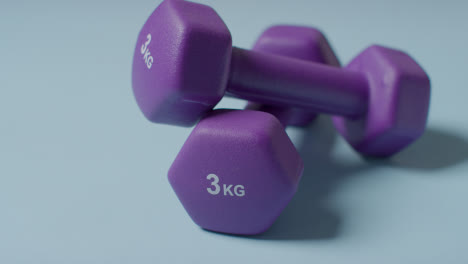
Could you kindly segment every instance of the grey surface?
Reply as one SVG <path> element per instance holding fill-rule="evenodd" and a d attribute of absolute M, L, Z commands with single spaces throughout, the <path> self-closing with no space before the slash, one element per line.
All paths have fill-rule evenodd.
<path fill-rule="evenodd" d="M 468 263 L 468 217 L 467 206 L 468 170 L 467 67 L 467 1 L 372 1 L 368 0 L 292 1 L 206 1 L 218 11 L 230 28 L 236 45 L 249 48 L 259 33 L 270 24 L 285 23 L 317 26 L 325 31 L 344 64 L 367 45 L 377 43 L 407 50 L 423 65 L 432 78 L 433 89 L 428 131 L 422 139 L 402 153 L 387 161 L 367 161 L 360 158 L 335 133 L 326 117 L 307 130 L 288 129 L 306 162 L 306 170 L 298 194 L 270 231 L 261 236 L 248 238 L 215 234 L 198 229 L 187 216 L 167 182 L 166 172 L 191 129 L 149 124 L 141 115 L 133 99 L 130 86 L 131 58 L 137 34 L 143 22 L 160 1 L 3 1 L 0 7 L 0 263 L 267 263 L 436 263 Z M 242 107 L 242 101 L 224 100 L 221 107 Z"/>

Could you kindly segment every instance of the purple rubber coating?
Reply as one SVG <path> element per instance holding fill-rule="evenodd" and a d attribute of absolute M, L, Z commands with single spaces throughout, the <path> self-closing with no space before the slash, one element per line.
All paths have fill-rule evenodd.
<path fill-rule="evenodd" d="M 424 133 L 428 116 L 430 100 L 430 81 L 424 70 L 410 57 L 405 53 L 395 50 L 379 46 L 372 46 L 362 52 L 346 66 L 346 70 L 360 72 L 366 75 L 369 83 L 367 110 L 365 114 L 357 118 L 351 119 L 335 116 L 332 120 L 340 134 L 361 154 L 377 157 L 387 157 L 400 151 L 418 138 Z"/>
<path fill-rule="evenodd" d="M 187 126 L 193 125 L 216 105 L 224 94 L 265 104 L 287 107 L 301 108 L 309 112 L 325 113 L 343 117 L 334 119 L 338 130 L 353 147 L 363 155 L 378 156 L 388 156 L 396 153 L 414 141 L 424 132 L 428 114 L 430 97 L 430 81 L 423 69 L 409 56 L 403 52 L 379 46 L 371 46 L 358 56 L 344 69 L 266 53 L 231 47 L 231 35 L 225 24 L 212 8 L 204 5 L 180 0 L 165 0 L 151 15 L 139 35 L 133 63 L 133 89 L 138 105 L 147 118 L 154 122 Z"/>
<path fill-rule="evenodd" d="M 139 34 L 133 60 L 132 85 L 135 98 L 141 110 L 146 117 L 153 122 L 173 124 L 185 126 L 195 124 L 197 120 L 218 103 L 224 94 L 224 88 L 227 83 L 231 53 L 231 36 L 227 27 L 213 9 L 207 6 L 182 0 L 164 0 L 155 10 L 148 19 Z"/>
<path fill-rule="evenodd" d="M 339 61 L 324 34 L 315 28 L 302 26 L 282 25 L 276 25 L 268 28 L 261 34 L 254 46 L 253 51 L 264 52 L 317 63 L 340 67 Z M 246 109 L 256 110 L 268 112 L 273 114 L 286 126 L 306 126 L 316 119 L 317 114 L 305 111 L 299 108 L 285 107 L 261 104 L 262 103 L 248 102 Z"/>
<path fill-rule="evenodd" d="M 201 227 L 212 231 L 243 235 L 251 235 L 261 233 L 270 227 L 295 193 L 303 170 L 303 162 L 286 133 L 282 124 L 271 114 L 259 111 L 243 110 L 214 110 L 197 124 L 180 151 L 170 169 L 168 175 L 169 181 L 182 204 L 194 222 Z"/>

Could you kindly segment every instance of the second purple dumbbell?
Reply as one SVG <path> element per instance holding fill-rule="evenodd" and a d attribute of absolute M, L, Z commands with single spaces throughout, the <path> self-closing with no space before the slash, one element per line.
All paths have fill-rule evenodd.
<path fill-rule="evenodd" d="M 301 108 L 307 111 L 335 115 L 334 124 L 342 136 L 361 154 L 373 156 L 389 156 L 401 150 L 423 134 L 425 129 L 430 101 L 430 81 L 424 70 L 409 56 L 403 52 L 379 46 L 372 46 L 361 53 L 342 69 L 305 61 L 232 47 L 230 32 L 216 12 L 208 6 L 181 0 L 165 0 L 151 15 L 140 32 L 134 55 L 132 80 L 134 95 L 141 110 L 148 119 L 154 122 L 190 126 L 194 124 L 217 104 L 224 94 L 266 104 Z"/>

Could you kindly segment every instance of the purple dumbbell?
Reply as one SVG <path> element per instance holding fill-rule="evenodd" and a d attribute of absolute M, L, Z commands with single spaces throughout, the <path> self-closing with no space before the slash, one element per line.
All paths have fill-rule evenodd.
<path fill-rule="evenodd" d="M 281 124 L 289 124 L 292 120 L 297 119 L 296 114 L 286 109 L 275 107 L 261 106 L 263 110 L 270 110 L 272 114 L 259 111 L 245 110 L 216 110 L 211 112 L 198 123 L 180 151 L 169 171 L 169 180 L 176 194 L 193 221 L 203 228 L 214 231 L 235 234 L 250 235 L 260 233 L 269 228 L 295 193 L 303 170 L 303 162 Z M 260 37 L 254 49 L 272 53 L 286 54 L 299 59 L 336 64 L 336 60 L 323 60 L 324 56 L 334 57 L 330 50 L 326 40 L 321 32 L 312 28 L 287 26 L 269 28 Z"/>
<path fill-rule="evenodd" d="M 430 81 L 423 69 L 410 57 L 403 52 L 379 46 L 371 46 L 365 50 L 343 69 L 260 52 L 250 51 L 233 47 L 229 30 L 214 10 L 208 6 L 181 0 L 165 0 L 151 15 L 139 34 L 133 62 L 133 89 L 138 105 L 146 117 L 153 122 L 190 126 L 211 110 L 225 94 L 265 104 L 301 108 L 308 112 L 335 114 L 334 123 L 338 130 L 355 149 L 364 155 L 377 156 L 389 156 L 399 151 L 423 134 L 426 124 L 430 98 Z"/>

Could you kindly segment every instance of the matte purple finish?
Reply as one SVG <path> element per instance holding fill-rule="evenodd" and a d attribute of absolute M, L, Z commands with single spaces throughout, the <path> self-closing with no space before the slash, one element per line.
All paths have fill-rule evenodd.
<path fill-rule="evenodd" d="M 156 9 L 146 22 L 139 34 L 134 55 L 132 79 L 133 91 L 137 102 L 144 115 L 153 122 L 181 125 L 192 125 L 208 110 L 213 108 L 223 96 L 228 77 L 232 43 L 230 32 L 224 23 L 214 10 L 208 6 L 180 0 L 165 0 Z M 152 63 L 150 68 L 144 56 L 149 49 L 150 54 L 146 58 L 152 57 Z M 151 34 L 151 40 L 145 52 L 141 52 L 148 41 L 148 34 Z"/>
<path fill-rule="evenodd" d="M 347 70 L 360 72 L 366 75 L 369 81 L 369 100 L 367 114 L 355 119 L 348 119 L 336 116 L 333 120 L 338 132 L 359 152 L 365 155 L 385 157 L 397 153 L 422 135 L 426 126 L 430 100 L 430 80 L 424 71 L 413 59 L 403 52 L 379 46 L 371 46 L 365 50 L 346 67 Z"/>
<path fill-rule="evenodd" d="M 402 52 L 374 45 L 357 57 L 346 69 L 260 52 L 231 47 L 231 37 L 227 28 L 215 11 L 206 6 L 181 0 L 165 0 L 154 12 L 148 20 L 139 35 L 133 66 L 133 90 L 139 106 L 148 119 L 155 122 L 190 126 L 215 106 L 225 91 L 229 95 L 261 103 L 280 106 L 301 108 L 306 111 L 332 114 L 347 117 L 348 121 L 335 117 L 335 123 L 340 131 L 356 150 L 365 155 L 386 156 L 396 153 L 416 139 L 424 131 L 429 108 L 430 82 L 423 69 L 409 56 Z M 149 67 L 146 43 L 149 32 L 155 39 L 148 46 L 154 59 Z"/>
<path fill-rule="evenodd" d="M 242 110 L 215 110 L 202 119 L 194 129 L 180 151 L 169 171 L 169 181 L 181 202 L 193 221 L 201 227 L 213 231 L 244 235 L 251 235 L 260 233 L 268 229 L 290 200 L 294 194 L 303 171 L 303 162 L 278 119 L 268 113 L 258 111 Z M 219 194 L 211 194 L 208 190 L 216 191 L 216 187 L 211 184 L 216 180 L 207 177 L 214 175 L 219 178 Z M 241 194 L 240 189 L 246 191 L 241 195 L 236 195 L 236 186 L 243 186 L 237 188 L 237 194 Z"/>
<path fill-rule="evenodd" d="M 256 51 L 269 53 L 308 61 L 340 67 L 339 61 L 323 33 L 316 29 L 311 27 L 284 25 L 276 25 L 269 28 L 262 33 L 255 44 L 253 50 Z M 259 110 L 274 114 L 285 126 L 289 125 L 296 126 L 306 126 L 316 119 L 317 114 L 311 112 L 307 112 L 299 108 L 283 107 L 249 102 L 245 109 Z M 282 88 L 287 90 L 287 87 Z"/>

